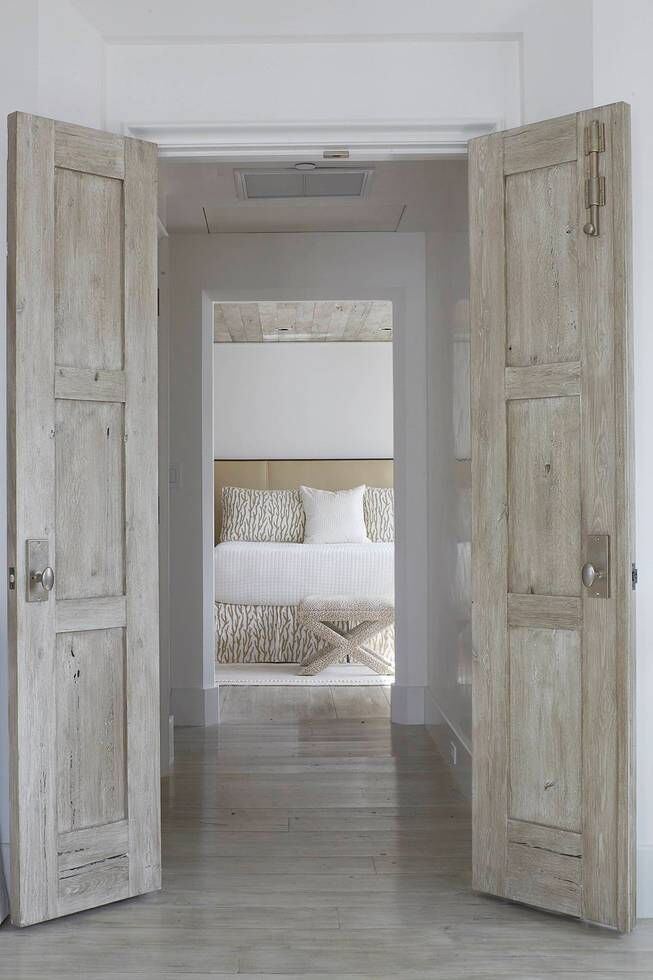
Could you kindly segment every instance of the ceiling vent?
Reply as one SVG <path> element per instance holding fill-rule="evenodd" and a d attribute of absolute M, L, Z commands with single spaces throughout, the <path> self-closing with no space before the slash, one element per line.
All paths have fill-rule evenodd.
<path fill-rule="evenodd" d="M 293 167 L 284 169 L 254 170 L 234 170 L 238 197 L 243 200 L 264 200 L 297 198 L 306 199 L 325 198 L 360 199 L 366 196 L 373 173 L 372 169 L 356 168 L 339 168 L 315 167 L 309 170 L 301 170 Z"/>

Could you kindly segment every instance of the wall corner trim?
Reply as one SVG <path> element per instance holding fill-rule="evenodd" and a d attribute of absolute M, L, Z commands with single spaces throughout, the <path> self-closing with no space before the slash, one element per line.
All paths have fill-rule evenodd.
<path fill-rule="evenodd" d="M 424 721 L 425 688 L 421 686 L 411 686 L 394 684 L 391 689 L 391 719 L 394 724 L 423 725 Z"/>
<path fill-rule="evenodd" d="M 640 844 L 637 848 L 637 919 L 653 918 L 653 844 Z"/>
<path fill-rule="evenodd" d="M 219 718 L 219 689 L 215 686 L 208 688 L 171 688 L 171 712 L 174 717 L 174 726 L 206 726 L 218 724 Z"/>

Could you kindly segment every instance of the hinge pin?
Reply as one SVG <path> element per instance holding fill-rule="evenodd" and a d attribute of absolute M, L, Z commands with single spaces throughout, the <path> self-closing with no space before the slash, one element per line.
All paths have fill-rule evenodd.
<path fill-rule="evenodd" d="M 590 213 L 589 221 L 584 225 L 583 230 L 589 237 L 597 237 L 599 233 L 599 207 L 605 206 L 606 196 L 605 177 L 599 174 L 599 154 L 605 151 L 605 125 L 597 120 L 593 120 L 585 130 L 585 154 L 589 159 L 589 176 L 585 182 L 585 207 Z"/>

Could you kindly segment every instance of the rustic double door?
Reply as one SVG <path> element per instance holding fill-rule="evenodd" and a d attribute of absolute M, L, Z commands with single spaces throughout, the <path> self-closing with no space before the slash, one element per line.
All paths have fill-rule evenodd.
<path fill-rule="evenodd" d="M 474 749 L 473 883 L 478 890 L 628 930 L 634 914 L 632 713 L 633 681 L 630 378 L 629 109 L 618 104 L 479 138 L 470 147 L 471 322 L 472 326 Z M 19 113 L 10 119 L 8 330 L 9 611 L 12 786 L 12 918 L 25 925 L 160 888 L 157 554 L 156 149 L 152 145 Z"/>

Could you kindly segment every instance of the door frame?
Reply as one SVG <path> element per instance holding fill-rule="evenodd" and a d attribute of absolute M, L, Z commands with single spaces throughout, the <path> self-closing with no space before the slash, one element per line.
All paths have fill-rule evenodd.
<path fill-rule="evenodd" d="M 189 124 L 170 122 L 149 123 L 127 122 L 123 128 L 123 135 L 158 143 L 160 159 L 242 162 L 292 161 L 300 154 L 319 157 L 326 151 L 346 147 L 350 153 L 349 160 L 384 161 L 439 159 L 466 159 L 469 139 L 506 128 L 503 118 L 476 117 L 464 119 L 442 119 L 403 121 L 394 119 L 364 120 L 349 124 L 326 121 L 304 121 L 208 123 Z M 202 524 L 212 532 L 203 534 L 202 673 L 205 686 L 214 674 L 213 597 L 213 424 L 202 427 Z M 207 690 L 195 699 L 183 698 L 182 724 L 209 724 L 219 719 L 218 686 Z M 213 290 L 208 285 L 202 296 L 202 346 L 207 352 L 212 346 L 211 306 Z M 409 721 L 415 706 L 410 696 L 412 688 L 396 688 L 406 694 L 392 699 L 393 721 Z M 202 404 L 204 417 L 213 418 L 213 372 L 210 358 L 211 372 L 202 370 Z M 168 745 L 164 744 L 161 749 L 165 773 Z M 395 414 L 397 409 L 397 388 L 395 384 Z M 397 481 L 402 478 L 400 469 L 395 475 Z M 167 675 L 163 663 L 161 675 Z"/>
<path fill-rule="evenodd" d="M 225 162 L 257 161 L 293 161 L 299 153 L 311 156 L 343 148 L 350 150 L 350 160 L 416 160 L 428 158 L 467 155 L 467 145 L 470 139 L 506 128 L 504 118 L 474 117 L 468 118 L 401 121 L 396 119 L 361 120 L 353 123 L 325 121 L 303 121 L 204 123 L 182 123 L 166 122 L 154 123 L 126 122 L 123 129 L 123 135 L 158 143 L 160 159 L 219 160 Z"/>

